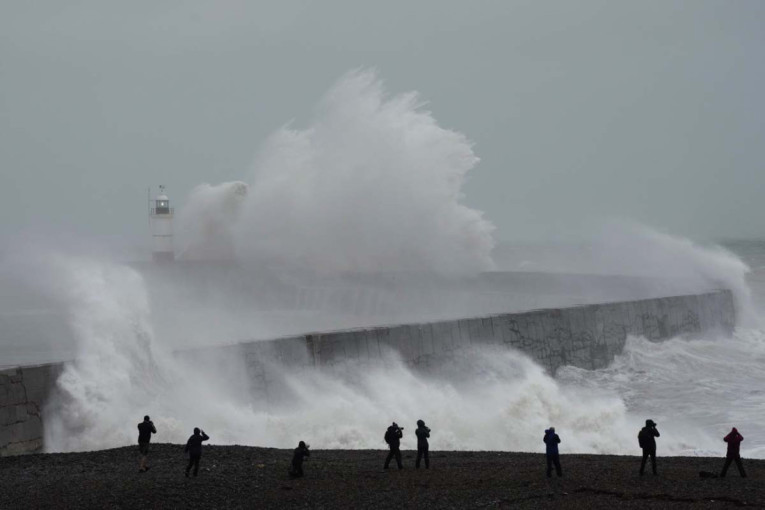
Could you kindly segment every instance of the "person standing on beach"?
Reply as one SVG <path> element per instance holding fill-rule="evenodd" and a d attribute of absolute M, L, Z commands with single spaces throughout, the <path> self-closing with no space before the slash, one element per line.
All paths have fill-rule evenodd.
<path fill-rule="evenodd" d="M 185 476 L 188 477 L 192 466 L 194 467 L 193 477 L 198 476 L 199 464 L 201 458 L 203 441 L 209 440 L 209 436 L 199 428 L 194 428 L 194 433 L 188 440 L 184 451 L 189 454 L 189 461 L 185 472 Z"/>
<path fill-rule="evenodd" d="M 303 461 L 310 456 L 309 446 L 304 441 L 300 441 L 298 447 L 294 449 L 293 457 L 289 471 L 289 475 L 294 478 L 301 477 L 304 475 L 302 467 Z"/>
<path fill-rule="evenodd" d="M 652 467 L 652 471 L 655 476 L 657 474 L 656 465 L 656 443 L 655 438 L 661 436 L 656 427 L 657 424 L 650 419 L 648 419 L 645 426 L 641 430 L 638 435 L 639 444 L 643 452 L 641 467 L 639 472 L 641 476 L 644 474 L 645 465 L 648 457 L 651 456 Z"/>
<path fill-rule="evenodd" d="M 417 446 L 418 450 L 415 467 L 419 470 L 421 458 L 424 458 L 425 468 L 429 470 L 429 444 L 428 439 L 430 435 L 430 430 L 425 424 L 423 420 L 417 420 L 417 428 L 415 432 L 417 439 Z"/>
<path fill-rule="evenodd" d="M 137 425 L 139 431 L 138 442 L 139 450 L 141 457 L 139 465 L 139 472 L 143 472 L 148 471 L 147 460 L 151 435 L 157 432 L 155 427 L 149 416 L 147 414 L 142 422 Z"/>
<path fill-rule="evenodd" d="M 389 445 L 389 453 L 384 464 L 384 469 L 388 469 L 391 460 L 395 457 L 399 469 L 403 469 L 402 460 L 400 449 L 400 440 L 403 435 L 403 428 L 399 427 L 394 421 L 391 426 L 386 431 L 384 438 L 385 442 Z"/>
<path fill-rule="evenodd" d="M 747 476 L 743 467 L 740 455 L 740 443 L 744 440 L 743 436 L 739 433 L 735 427 L 733 427 L 730 433 L 722 439 L 727 443 L 727 451 L 726 458 L 720 477 L 725 477 L 730 464 L 735 461 L 737 467 L 741 477 L 745 478 Z"/>
<path fill-rule="evenodd" d="M 554 464 L 558 478 L 562 476 L 562 472 L 559 457 L 559 452 L 558 445 L 561 441 L 559 437 L 555 432 L 555 427 L 551 427 L 545 431 L 545 434 L 543 440 L 546 445 L 547 477 L 550 478 L 552 474 L 552 468 Z"/>

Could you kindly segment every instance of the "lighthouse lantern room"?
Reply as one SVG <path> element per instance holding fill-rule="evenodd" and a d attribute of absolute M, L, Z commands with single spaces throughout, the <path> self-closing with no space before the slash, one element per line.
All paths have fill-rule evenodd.
<path fill-rule="evenodd" d="M 155 262 L 174 261 L 173 236 L 173 208 L 170 207 L 170 202 L 169 198 L 165 193 L 165 187 L 160 185 L 158 194 L 153 201 L 150 200 L 150 218 L 152 230 L 153 244 L 153 248 L 152 257 Z"/>

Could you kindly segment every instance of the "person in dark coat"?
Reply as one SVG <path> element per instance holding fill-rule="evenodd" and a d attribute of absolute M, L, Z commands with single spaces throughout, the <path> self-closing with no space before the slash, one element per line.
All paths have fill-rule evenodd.
<path fill-rule="evenodd" d="M 293 457 L 289 471 L 289 475 L 294 478 L 301 477 L 304 475 L 302 467 L 303 461 L 310 456 L 309 446 L 304 441 L 300 441 L 298 447 L 294 449 Z"/>
<path fill-rule="evenodd" d="M 201 458 L 203 441 L 209 440 L 209 437 L 199 428 L 194 428 L 194 433 L 188 440 L 184 451 L 189 454 L 189 461 L 185 472 L 185 476 L 188 477 L 192 466 L 194 467 L 193 477 L 198 476 L 199 464 Z"/>
<path fill-rule="evenodd" d="M 142 422 L 137 425 L 139 431 L 138 442 L 139 450 L 141 457 L 139 464 L 139 472 L 145 472 L 150 468 L 146 465 L 149 448 L 149 444 L 151 439 L 151 435 L 157 432 L 155 427 L 149 416 L 147 414 Z"/>
<path fill-rule="evenodd" d="M 384 469 L 388 469 L 390 461 L 395 457 L 399 469 L 403 469 L 400 447 L 400 440 L 403 435 L 403 428 L 399 427 L 394 421 L 391 426 L 386 431 L 384 438 L 390 449 L 389 453 L 384 464 Z"/>
<path fill-rule="evenodd" d="M 735 427 L 733 427 L 730 433 L 722 439 L 727 443 L 727 451 L 726 458 L 720 477 L 725 477 L 730 464 L 735 461 L 737 467 L 741 477 L 747 477 L 740 456 L 740 443 L 744 440 L 743 436 L 739 433 Z"/>
<path fill-rule="evenodd" d="M 655 476 L 657 474 L 656 465 L 656 443 L 655 438 L 660 436 L 660 434 L 656 428 L 656 423 L 649 419 L 648 419 L 645 426 L 641 430 L 638 435 L 639 444 L 643 452 L 640 475 L 643 476 L 646 462 L 649 456 L 651 459 L 652 467 L 652 471 Z"/>
<path fill-rule="evenodd" d="M 558 478 L 562 476 L 562 471 L 559 459 L 559 452 L 558 445 L 561 441 L 559 437 L 555 432 L 555 427 L 551 427 L 545 431 L 545 434 L 543 440 L 546 445 L 547 477 L 550 478 L 552 474 L 552 469 L 554 464 Z"/>
<path fill-rule="evenodd" d="M 416 468 L 419 470 L 421 458 L 424 458 L 425 468 L 429 470 L 429 444 L 428 439 L 430 436 L 430 430 L 425 424 L 423 420 L 417 420 L 417 428 L 415 432 L 417 439 L 417 446 L 418 450 L 416 460 Z"/>

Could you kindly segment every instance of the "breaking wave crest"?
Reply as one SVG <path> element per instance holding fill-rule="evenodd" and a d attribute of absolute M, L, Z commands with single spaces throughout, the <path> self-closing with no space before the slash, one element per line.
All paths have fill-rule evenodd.
<path fill-rule="evenodd" d="M 376 73 L 364 70 L 347 73 L 326 94 L 317 107 L 315 118 L 305 130 L 286 126 L 274 132 L 259 151 L 240 214 L 228 218 L 223 230 L 231 230 L 238 259 L 247 263 L 324 273 L 428 270 L 446 273 L 468 273 L 492 269 L 493 225 L 480 212 L 465 206 L 461 189 L 468 174 L 478 162 L 470 141 L 461 133 L 440 127 L 416 92 L 388 95 Z M 184 209 L 195 211 L 182 220 L 180 229 L 192 234 L 187 242 L 203 253 L 212 239 L 205 239 L 201 226 L 210 224 L 209 216 L 229 204 L 233 197 L 223 191 L 225 185 L 195 188 Z"/>

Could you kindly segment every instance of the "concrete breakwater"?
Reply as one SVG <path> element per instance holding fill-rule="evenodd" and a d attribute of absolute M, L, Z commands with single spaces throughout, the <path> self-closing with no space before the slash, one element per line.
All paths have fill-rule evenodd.
<path fill-rule="evenodd" d="M 277 373 L 286 366 L 305 369 L 341 366 L 345 364 L 376 364 L 397 357 L 415 369 L 424 371 L 435 370 L 440 363 L 469 349 L 486 345 L 512 348 L 524 352 L 554 374 L 559 367 L 569 365 L 590 369 L 605 368 L 622 350 L 629 335 L 643 336 L 655 342 L 681 335 L 696 335 L 714 331 L 730 335 L 735 325 L 734 295 L 726 289 L 707 293 L 512 313 L 426 323 L 385 326 L 299 335 L 280 339 L 245 342 L 225 347 L 190 350 L 177 353 L 180 359 L 203 360 L 208 363 L 217 358 L 222 363 L 230 363 L 232 358 L 245 361 L 251 392 L 269 397 L 278 397 Z M 0 370 L 0 456 L 43 451 L 46 406 L 64 364 L 56 364 Z"/>
<path fill-rule="evenodd" d="M 43 408 L 63 367 L 63 364 L 48 364 L 28 367 L 22 367 L 0 370 L 0 456 L 43 451 Z"/>
<path fill-rule="evenodd" d="M 628 336 L 641 336 L 653 341 L 659 341 L 682 335 L 696 335 L 714 331 L 728 335 L 732 333 L 736 321 L 733 294 L 726 289 L 707 293 L 513 313 L 418 324 L 408 324 L 309 334 L 267 341 L 246 342 L 230 347 L 230 355 L 245 359 L 253 392 L 277 392 L 275 385 L 282 367 L 330 367 L 346 364 L 376 364 L 397 356 L 410 367 L 426 372 L 435 369 L 445 360 L 459 355 L 467 349 L 483 346 L 500 346 L 522 351 L 544 367 L 553 375 L 560 366 L 570 365 L 586 369 L 604 368 L 622 351 Z M 187 353 L 195 356 L 206 351 L 205 357 L 209 359 L 209 349 Z"/>

